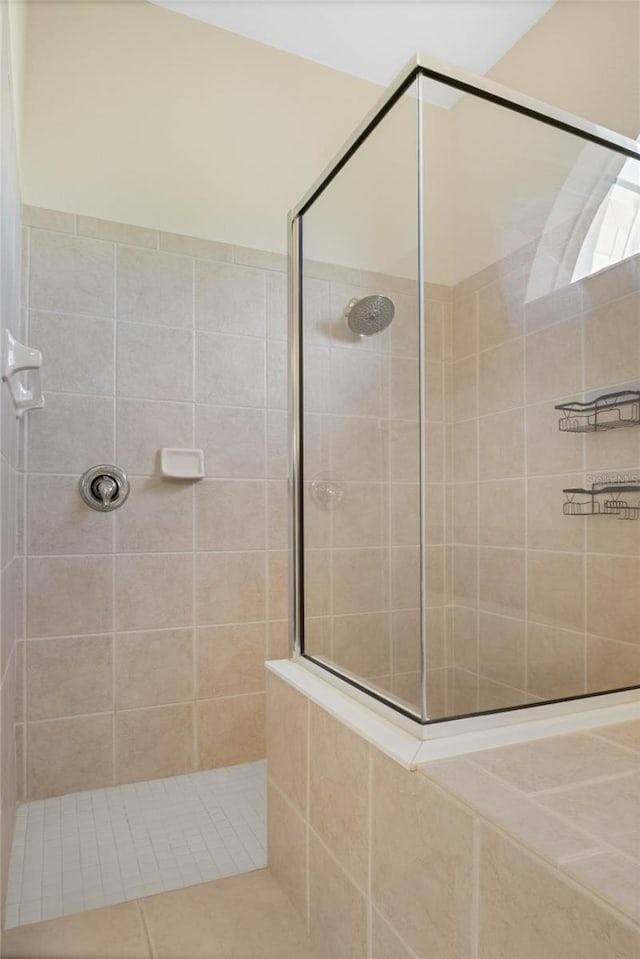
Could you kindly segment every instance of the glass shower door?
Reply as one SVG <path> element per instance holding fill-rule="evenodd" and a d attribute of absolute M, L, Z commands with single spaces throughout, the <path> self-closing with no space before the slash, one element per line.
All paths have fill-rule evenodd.
<path fill-rule="evenodd" d="M 419 715 L 422 709 L 421 658 L 421 482 L 420 315 L 419 196 L 420 180 L 417 82 L 402 95 L 302 215 L 301 323 L 303 472 L 303 625 L 305 654 Z"/>

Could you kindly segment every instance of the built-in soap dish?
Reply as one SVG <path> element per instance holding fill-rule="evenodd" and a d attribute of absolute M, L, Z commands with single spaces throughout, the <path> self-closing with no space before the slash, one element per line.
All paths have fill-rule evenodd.
<path fill-rule="evenodd" d="M 160 472 L 162 476 L 175 479 L 192 480 L 202 479 L 205 475 L 203 449 L 189 449 L 161 448 L 160 453 Z"/>

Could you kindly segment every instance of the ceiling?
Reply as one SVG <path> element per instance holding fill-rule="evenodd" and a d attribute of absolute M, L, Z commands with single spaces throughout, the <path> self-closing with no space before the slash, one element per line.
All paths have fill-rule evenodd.
<path fill-rule="evenodd" d="M 554 4 L 540 0 L 449 0 L 396 0 L 392 3 L 375 0 L 232 0 L 150 0 L 158 5 L 318 63 L 382 85 L 388 84 L 415 52 L 425 53 L 480 74 L 486 73 Z"/>

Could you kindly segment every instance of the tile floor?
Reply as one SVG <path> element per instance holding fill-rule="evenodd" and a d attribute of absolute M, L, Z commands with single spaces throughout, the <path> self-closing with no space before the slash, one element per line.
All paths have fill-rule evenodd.
<path fill-rule="evenodd" d="M 5 932 L 2 937 L 2 959 L 232 959 L 314 959 L 304 926 L 287 897 L 267 869 L 254 872 L 89 912 L 25 926 Z"/>
<path fill-rule="evenodd" d="M 260 869 L 266 865 L 266 765 L 262 761 L 182 776 L 78 793 L 24 804 L 18 810 L 10 867 L 6 904 L 5 929 L 81 912 Z"/>

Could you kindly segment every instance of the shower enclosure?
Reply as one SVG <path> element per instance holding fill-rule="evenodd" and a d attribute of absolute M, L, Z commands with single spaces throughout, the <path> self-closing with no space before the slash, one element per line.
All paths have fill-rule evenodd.
<path fill-rule="evenodd" d="M 290 293 L 292 574 L 291 579 L 292 652 L 421 723 L 632 689 L 640 685 L 640 161 L 637 143 L 475 76 L 418 57 L 409 65 L 291 215 Z"/>

